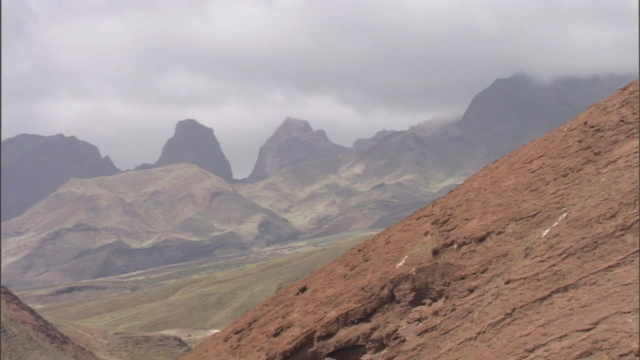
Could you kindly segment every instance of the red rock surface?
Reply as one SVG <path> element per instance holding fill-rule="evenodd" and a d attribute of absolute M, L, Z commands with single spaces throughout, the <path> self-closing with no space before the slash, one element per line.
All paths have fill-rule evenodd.
<path fill-rule="evenodd" d="M 43 318 L 6 288 L 3 285 L 0 289 L 1 322 L 0 329 L 0 357 L 7 360 L 16 359 L 30 359 L 53 360 L 71 359 L 86 360 L 97 360 L 96 356 L 86 349 L 78 345 Z"/>
<path fill-rule="evenodd" d="M 477 173 L 451 193 L 352 250 L 348 254 L 272 297 L 196 348 L 183 359 L 554 359 L 638 358 L 639 327 L 639 157 L 638 84 L 637 80 L 594 106 L 560 128 L 520 148 Z"/>

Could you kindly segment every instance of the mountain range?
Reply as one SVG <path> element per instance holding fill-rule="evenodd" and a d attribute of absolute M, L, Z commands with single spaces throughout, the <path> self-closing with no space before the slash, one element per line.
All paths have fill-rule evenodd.
<path fill-rule="evenodd" d="M 526 144 L 480 170 L 451 192 L 351 250 L 347 254 L 276 294 L 197 347 L 183 360 L 215 359 L 497 359 L 551 358 L 556 359 L 619 358 L 634 359 L 640 356 L 638 343 L 639 244 L 639 151 L 640 109 L 639 84 L 636 80 L 551 132 Z"/>
<path fill-rule="evenodd" d="M 17 287 L 36 286 L 110 276 L 181 262 L 241 252 L 294 238 L 298 233 L 287 220 L 238 194 L 228 183 L 195 165 L 180 163 L 147 170 L 126 172 L 115 176 L 88 179 L 72 179 L 55 192 L 27 211 L 24 215 L 4 223 L 2 227 L 2 282 Z"/>
<path fill-rule="evenodd" d="M 591 104 L 623 84 L 629 77 L 614 76 L 583 79 L 562 79 L 542 84 L 520 74 L 507 79 L 500 79 L 476 96 L 459 121 L 443 121 L 431 128 L 422 124 L 403 131 L 384 131 L 349 148 L 333 144 L 322 130 L 314 130 L 307 121 L 287 118 L 262 147 L 251 176 L 241 181 L 233 180 L 229 164 L 213 131 L 194 120 L 180 121 L 155 164 L 143 164 L 134 171 L 121 173 L 93 147 L 90 152 L 95 163 L 109 163 L 108 169 L 82 175 L 63 170 L 84 163 L 74 160 L 78 155 L 67 145 L 65 152 L 48 150 L 31 151 L 29 146 L 15 146 L 25 135 L 3 141 L 2 174 L 17 179 L 28 177 L 20 186 L 24 189 L 59 187 L 19 216 L 4 222 L 2 228 L 2 280 L 4 284 L 19 288 L 98 278 L 183 262 L 251 251 L 304 236 L 320 236 L 360 229 L 381 229 L 391 225 L 454 188 L 472 173 L 516 147 L 562 124 Z M 3 181 L 3 197 L 21 193 L 17 181 Z M 42 145 L 62 141 L 80 143 L 76 138 L 54 137 L 37 137 Z M 46 175 L 47 171 L 64 174 L 58 177 Z M 57 183 L 49 182 L 49 178 L 59 179 Z"/>
<path fill-rule="evenodd" d="M 211 312 L 219 313 L 228 294 L 238 299 L 264 292 L 262 286 L 223 295 L 210 288 L 222 281 L 218 272 L 193 277 L 194 272 L 225 265 L 227 257 L 239 263 L 266 255 L 265 246 L 281 251 L 320 242 L 292 241 L 368 227 L 378 229 L 401 221 L 352 249 L 348 254 L 289 286 L 295 274 L 277 273 L 267 280 L 277 263 L 241 267 L 246 285 L 253 273 L 262 273 L 267 293 L 277 293 L 201 344 L 184 359 L 245 359 L 584 358 L 637 358 L 640 354 L 638 343 L 639 242 L 639 85 L 637 80 L 587 109 L 569 122 L 558 120 L 556 129 L 521 146 L 517 143 L 541 130 L 528 122 L 551 124 L 550 118 L 597 95 L 617 78 L 567 79 L 542 84 L 517 75 L 497 82 L 476 97 L 461 119 L 430 127 L 420 124 L 405 131 L 382 131 L 351 149 L 342 147 L 335 155 L 282 159 L 263 180 L 230 180 L 213 173 L 190 149 L 163 165 L 144 165 L 137 170 L 88 178 L 72 178 L 17 217 L 2 223 L 2 282 L 16 288 L 41 287 L 24 292 L 33 298 L 59 298 L 48 314 L 74 313 L 74 306 L 59 301 L 117 291 L 97 302 L 109 307 L 98 312 L 88 303 L 78 302 L 84 311 L 80 318 L 165 329 L 161 321 L 135 325 L 126 322 L 177 317 L 209 318 Z M 51 359 L 82 358 L 129 359 L 176 359 L 190 347 L 173 333 L 141 334 L 114 332 L 56 318 L 54 326 L 2 286 L 2 357 Z M 272 136 L 262 159 L 278 156 L 279 140 L 306 134 L 307 142 L 291 143 L 311 149 L 329 140 L 303 120 L 289 119 L 278 129 L 287 136 Z M 179 125 L 207 133 L 208 152 L 222 150 L 211 145 L 214 131 L 188 119 Z M 323 245 L 312 252 L 325 263 L 335 249 Z M 195 328 L 186 321 L 180 330 L 187 340 Z M 483 140 L 482 131 L 488 131 L 505 142 Z M 186 282 L 168 282 L 174 268 Z M 487 127 L 466 125 L 465 121 L 487 121 Z M 305 253 L 297 253 L 296 262 L 311 262 Z M 66 158 L 51 150 L 51 162 Z M 225 281 L 240 277 L 230 268 Z M 99 278 L 104 285 L 93 285 L 85 280 Z M 527 106 L 526 98 L 546 109 Z M 153 306 L 144 307 L 144 299 L 156 301 Z M 500 110 L 483 105 L 492 100 Z M 164 147 L 171 157 L 176 146 Z M 134 302 L 118 309 L 116 302 Z M 130 290 L 123 298 L 117 287 Z M 142 284 L 146 293 L 134 291 Z M 512 151 L 496 160 L 501 151 Z M 485 167 L 469 177 L 474 168 Z M 39 137 L 44 144 L 52 137 Z M 228 289 L 241 289 L 232 283 Z"/>

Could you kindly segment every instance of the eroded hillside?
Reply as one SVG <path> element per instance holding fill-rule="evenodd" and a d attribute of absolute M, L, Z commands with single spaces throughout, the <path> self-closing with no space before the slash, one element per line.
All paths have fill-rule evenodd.
<path fill-rule="evenodd" d="M 61 332 L 19 299 L 8 289 L 3 286 L 0 288 L 1 322 L 1 351 L 3 359 L 31 359 L 54 360 L 72 359 L 85 360 L 97 360 L 96 356 L 88 350 L 82 347 Z"/>

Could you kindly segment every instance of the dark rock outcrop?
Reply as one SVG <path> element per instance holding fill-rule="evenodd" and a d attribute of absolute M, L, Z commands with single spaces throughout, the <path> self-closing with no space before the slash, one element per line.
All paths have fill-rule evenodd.
<path fill-rule="evenodd" d="M 108 156 L 102 157 L 97 147 L 73 136 L 67 137 L 61 134 L 53 136 L 45 136 L 26 134 L 22 134 L 3 141 L 1 147 L 1 214 L 2 222 L 16 217 L 46 196 L 52 193 L 71 178 L 90 178 L 115 174 L 120 172 L 114 165 Z"/>
<path fill-rule="evenodd" d="M 350 149 L 335 144 L 329 140 L 324 130 L 313 130 L 308 121 L 291 118 L 287 118 L 278 128 L 275 132 L 260 149 L 258 158 L 253 170 L 247 180 L 251 182 L 264 179 L 287 167 L 303 163 L 311 160 L 315 160 L 327 158 L 336 158 L 336 159 L 349 153 Z"/>
<path fill-rule="evenodd" d="M 234 180 L 233 179 L 230 163 L 224 154 L 212 128 L 207 127 L 192 119 L 188 119 L 177 122 L 174 135 L 165 143 L 159 159 L 155 164 L 143 164 L 135 168 L 135 170 L 144 170 L 176 163 L 183 162 L 193 164 L 198 166 L 221 178 L 230 183 Z"/>

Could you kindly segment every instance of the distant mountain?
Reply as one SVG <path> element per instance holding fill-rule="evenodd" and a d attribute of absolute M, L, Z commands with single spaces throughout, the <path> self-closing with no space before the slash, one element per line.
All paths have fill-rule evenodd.
<path fill-rule="evenodd" d="M 521 75 L 498 81 L 477 96 L 460 120 L 437 129 L 421 124 L 404 131 L 382 132 L 365 148 L 358 151 L 333 144 L 322 130 L 314 130 L 307 121 L 288 118 L 266 142 L 262 148 L 251 181 L 233 182 L 216 176 L 210 171 L 216 152 L 228 164 L 211 129 L 189 120 L 179 122 L 174 137 L 168 141 L 156 168 L 86 181 L 73 180 L 23 215 L 2 224 L 2 277 L 15 286 L 29 286 L 102 277 L 203 258 L 253 250 L 299 236 L 329 235 L 351 230 L 388 227 L 436 198 L 449 192 L 471 174 L 492 161 L 501 153 L 563 121 L 584 102 L 604 95 L 603 90 L 622 78 L 565 79 L 542 84 Z M 160 166 L 181 159 L 196 165 L 182 163 Z"/>
<path fill-rule="evenodd" d="M 460 116 L 452 115 L 443 115 L 441 116 L 437 116 L 421 122 L 408 128 L 407 131 L 423 136 L 429 135 L 447 124 L 460 120 Z M 380 142 L 386 137 L 392 134 L 399 132 L 399 130 L 390 130 L 384 129 L 379 131 L 371 138 L 361 138 L 354 141 L 353 147 L 356 151 L 361 152 L 368 150 Z"/>
<path fill-rule="evenodd" d="M 134 170 L 139 170 L 148 169 L 183 162 L 196 165 L 223 179 L 229 183 L 233 181 L 232 173 L 230 164 L 223 152 L 213 130 L 192 119 L 187 119 L 177 122 L 174 135 L 166 142 L 163 148 L 159 160 L 154 164 L 144 164 L 139 166 Z"/>
<path fill-rule="evenodd" d="M 17 297 L 4 286 L 0 286 L 0 309 L 1 314 L 0 349 L 2 360 L 21 360 L 25 359 L 52 360 L 66 360 L 70 359 L 83 360 L 98 360 L 96 356 L 88 350 L 79 345 L 65 335 Z"/>
<path fill-rule="evenodd" d="M 16 217 L 46 196 L 50 194 L 71 178 L 90 178 L 115 174 L 120 172 L 113 164 L 108 156 L 102 157 L 97 147 L 73 136 L 67 137 L 61 134 L 53 136 L 45 136 L 22 134 L 3 141 L 1 145 L 1 218 L 2 222 Z"/>
<path fill-rule="evenodd" d="M 517 74 L 509 78 L 499 79 L 475 96 L 460 120 L 445 126 L 428 136 L 428 141 L 443 159 L 470 174 L 520 146 L 556 128 L 580 113 L 587 107 L 634 79 L 634 76 L 596 76 L 583 78 L 573 77 L 558 78 L 547 83 L 543 83 L 523 74 Z"/>
<path fill-rule="evenodd" d="M 318 235 L 326 235 L 344 231 L 374 227 L 386 227 L 432 200 L 438 191 L 463 180 L 454 176 L 449 176 L 442 170 L 449 165 L 441 162 L 424 141 L 424 137 L 412 132 L 402 131 L 387 136 L 369 150 L 352 154 L 340 160 L 330 158 L 308 161 L 287 167 L 269 178 L 254 183 L 234 185 L 238 192 L 288 219 L 301 231 Z"/>
<path fill-rule="evenodd" d="M 639 230 L 639 82 L 635 81 L 548 134 L 534 140 L 480 170 L 453 191 L 395 225 L 352 249 L 348 254 L 281 291 L 205 341 L 182 360 L 214 359 L 434 359 L 615 358 L 634 359 L 638 356 Z"/>
<path fill-rule="evenodd" d="M 2 283 L 16 288 L 98 278 L 182 262 L 247 251 L 294 238 L 299 234 L 287 220 L 237 193 L 228 183 L 195 165 L 181 163 L 148 170 L 132 171 L 113 176 L 90 179 L 73 179 L 20 216 L 4 223 L 2 227 Z"/>
<path fill-rule="evenodd" d="M 302 231 L 322 235 L 363 228 L 387 227 L 452 189 L 470 175 L 498 157 L 568 121 L 586 107 L 624 84 L 630 77 L 618 76 L 583 78 L 564 78 L 544 84 L 522 75 L 516 75 L 510 78 L 498 80 L 475 97 L 466 112 L 458 121 L 452 116 L 435 118 L 411 127 L 406 131 L 382 130 L 370 139 L 360 139 L 353 143 L 356 151 L 340 156 L 317 158 L 301 157 L 298 163 L 293 162 L 266 178 L 250 184 L 238 184 L 235 188 L 245 196 L 287 218 Z M 290 119 L 283 124 L 283 134 L 276 133 L 267 143 L 277 143 L 276 138 L 300 138 L 300 134 L 309 134 L 312 130 L 308 122 Z M 290 152 L 271 152 L 268 158 L 275 162 Z"/>
<path fill-rule="evenodd" d="M 337 159 L 349 153 L 350 149 L 335 144 L 329 140 L 324 130 L 313 130 L 308 121 L 291 118 L 286 119 L 260 149 L 257 161 L 247 181 L 253 182 L 261 180 L 273 175 L 285 168 L 312 160 L 327 159 Z"/>

